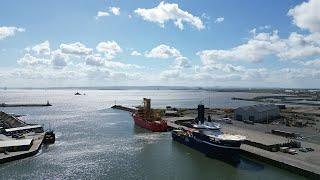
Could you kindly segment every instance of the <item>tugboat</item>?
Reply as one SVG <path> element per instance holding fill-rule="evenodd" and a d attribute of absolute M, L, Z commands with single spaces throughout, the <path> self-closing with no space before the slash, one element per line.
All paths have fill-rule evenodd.
<path fill-rule="evenodd" d="M 49 130 L 51 131 L 47 131 L 45 134 L 45 136 L 43 142 L 45 144 L 54 144 L 55 140 L 55 134 L 53 130 Z"/>
<path fill-rule="evenodd" d="M 209 123 L 205 124 L 204 120 L 204 106 L 199 104 L 198 109 L 198 116 L 197 120 L 201 122 L 195 125 L 191 123 L 184 128 L 175 130 L 172 131 L 172 136 L 173 140 L 188 146 L 197 150 L 205 154 L 210 157 L 216 158 L 217 159 L 221 159 L 233 163 L 240 163 L 239 153 L 240 147 L 242 143 L 245 139 L 245 136 L 237 135 L 225 134 L 220 131 L 220 125 L 213 123 Z"/>
<path fill-rule="evenodd" d="M 160 115 L 153 110 L 151 108 L 151 99 L 143 98 L 143 102 L 144 106 L 142 107 L 138 107 L 138 110 L 132 115 L 134 120 L 135 124 L 141 127 L 149 130 L 155 132 L 163 132 L 167 131 L 168 127 L 166 122 L 165 121 L 161 119 Z"/>

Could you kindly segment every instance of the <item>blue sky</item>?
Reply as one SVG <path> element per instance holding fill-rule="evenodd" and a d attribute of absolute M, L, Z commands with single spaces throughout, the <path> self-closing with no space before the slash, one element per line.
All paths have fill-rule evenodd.
<path fill-rule="evenodd" d="M 30 87 L 65 86 L 99 86 L 122 85 L 175 85 L 200 86 L 280 87 L 320 87 L 320 13 L 316 10 L 320 8 L 320 0 L 299 1 L 285 0 L 273 0 L 255 1 L 251 0 L 187 1 L 98 0 L 94 1 L 78 0 L 63 1 L 59 0 L 46 2 L 38 0 L 31 0 L 21 1 L 0 1 L 0 86 L 26 86 Z"/>

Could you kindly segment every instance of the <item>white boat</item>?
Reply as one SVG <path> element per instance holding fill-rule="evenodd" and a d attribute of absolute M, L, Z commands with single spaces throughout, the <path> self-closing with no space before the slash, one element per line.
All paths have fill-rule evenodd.
<path fill-rule="evenodd" d="M 220 124 L 212 122 L 204 122 L 202 125 L 200 122 L 197 124 L 192 124 L 193 128 L 200 129 L 205 129 L 216 130 L 220 129 Z"/>

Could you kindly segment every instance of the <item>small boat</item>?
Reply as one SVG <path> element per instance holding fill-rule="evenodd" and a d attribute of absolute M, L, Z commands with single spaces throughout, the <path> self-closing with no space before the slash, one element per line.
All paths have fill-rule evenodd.
<path fill-rule="evenodd" d="M 53 144 L 55 141 L 55 132 L 54 134 L 53 130 L 49 130 L 51 131 L 47 131 L 45 134 L 45 136 L 43 142 L 45 144 Z"/>
<path fill-rule="evenodd" d="M 73 95 L 81 95 L 81 93 L 77 92 Z"/>

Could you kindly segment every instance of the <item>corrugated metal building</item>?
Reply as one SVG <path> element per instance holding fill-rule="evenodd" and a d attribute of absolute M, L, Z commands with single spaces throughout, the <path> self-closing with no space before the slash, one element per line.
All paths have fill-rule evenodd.
<path fill-rule="evenodd" d="M 235 119 L 241 121 L 245 120 L 249 120 L 255 122 L 265 122 L 278 118 L 280 115 L 279 111 L 279 107 L 273 104 L 258 104 L 260 105 L 246 106 L 237 108 L 234 112 L 235 114 Z"/>

